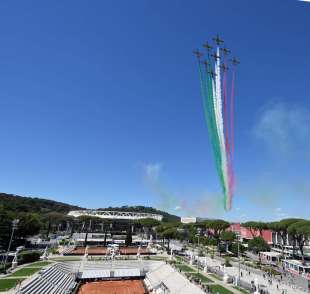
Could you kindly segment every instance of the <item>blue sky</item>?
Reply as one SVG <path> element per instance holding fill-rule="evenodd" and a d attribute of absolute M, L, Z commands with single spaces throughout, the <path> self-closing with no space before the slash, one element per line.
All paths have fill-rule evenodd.
<path fill-rule="evenodd" d="M 289 0 L 274 0 L 252 1 L 245 0 L 163 1 L 74 1 L 2 1 L 0 5 L 0 118 L 1 152 L 0 191 L 22 195 L 39 196 L 92 208 L 120 205 L 140 204 L 160 207 L 181 215 L 193 214 L 239 220 L 250 219 L 273 219 L 291 216 L 309 217 L 310 182 L 309 178 L 310 148 L 310 105 L 309 88 L 310 66 L 310 4 Z M 226 214 L 218 205 L 221 194 L 202 110 L 197 69 L 192 50 L 219 32 L 241 61 L 236 85 L 236 152 L 235 156 L 236 192 L 232 211 Z"/>

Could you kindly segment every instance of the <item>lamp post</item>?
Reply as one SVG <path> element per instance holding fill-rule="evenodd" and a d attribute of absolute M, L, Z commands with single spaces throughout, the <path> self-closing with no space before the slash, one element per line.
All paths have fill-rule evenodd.
<path fill-rule="evenodd" d="M 200 236 L 201 230 L 199 227 L 197 230 L 197 234 L 196 235 L 198 238 L 198 252 L 197 256 L 198 256 L 197 264 L 198 274 L 199 272 L 199 255 L 200 241 Z"/>
<path fill-rule="evenodd" d="M 12 231 L 9 243 L 7 252 L 4 263 L 4 268 L 6 267 L 7 259 L 8 259 L 8 255 L 10 251 L 11 246 L 14 234 L 14 232 L 17 228 L 18 227 L 19 219 L 14 219 L 12 222 Z"/>
<path fill-rule="evenodd" d="M 238 280 L 237 285 L 241 284 L 240 283 L 240 272 L 241 274 L 240 265 L 240 236 L 237 237 L 238 253 Z"/>

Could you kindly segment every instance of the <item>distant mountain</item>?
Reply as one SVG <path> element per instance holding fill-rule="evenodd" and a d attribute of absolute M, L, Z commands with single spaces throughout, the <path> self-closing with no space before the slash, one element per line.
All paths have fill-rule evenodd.
<path fill-rule="evenodd" d="M 27 212 L 34 213 L 43 214 L 51 212 L 56 212 L 66 214 L 71 210 L 78 210 L 83 209 L 79 207 L 59 202 L 40 198 L 36 198 L 26 197 L 9 194 L 4 193 L 0 193 L 0 207 L 3 207 L 5 210 L 15 212 L 13 213 Z"/>
<path fill-rule="evenodd" d="M 175 215 L 170 214 L 166 212 L 150 207 L 140 206 L 123 206 L 119 207 L 113 207 L 101 208 L 97 210 L 102 210 L 121 211 L 139 212 L 144 213 L 150 213 L 163 215 L 163 221 L 168 222 L 178 222 L 180 221 L 180 217 Z"/>
<path fill-rule="evenodd" d="M 40 198 L 25 197 L 11 194 L 0 193 L 0 208 L 3 208 L 4 210 L 13 212 L 16 214 L 23 212 L 37 213 L 42 215 L 51 212 L 55 212 L 63 214 L 67 214 L 70 210 L 80 210 L 85 209 L 78 206 L 68 204 L 51 200 L 44 199 Z M 116 207 L 100 208 L 100 210 L 123 211 L 141 212 L 159 214 L 163 215 L 163 221 L 176 222 L 180 222 L 180 217 L 168 213 L 151 207 L 139 206 L 123 206 L 121 207 Z"/>

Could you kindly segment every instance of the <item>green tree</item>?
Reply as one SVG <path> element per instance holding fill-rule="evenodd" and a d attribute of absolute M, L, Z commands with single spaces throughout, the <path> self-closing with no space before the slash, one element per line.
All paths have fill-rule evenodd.
<path fill-rule="evenodd" d="M 160 221 L 150 218 L 144 218 L 146 219 L 141 219 L 137 221 L 138 224 L 142 226 L 144 232 L 146 232 L 147 236 L 146 236 L 148 240 L 150 237 L 150 233 L 151 235 L 154 230 L 154 228 L 160 225 L 161 223 Z"/>
<path fill-rule="evenodd" d="M 24 239 L 28 237 L 36 235 L 39 233 L 42 226 L 42 222 L 41 218 L 38 214 L 34 213 L 20 213 L 18 217 L 19 221 L 18 228 L 16 232 L 16 236 L 19 238 Z"/>
<path fill-rule="evenodd" d="M 266 241 L 260 236 L 259 237 L 255 237 L 248 242 L 248 250 L 249 250 L 256 254 L 259 254 L 259 252 L 270 251 L 270 247 Z"/>
<path fill-rule="evenodd" d="M 177 232 L 176 228 L 172 227 L 171 227 L 169 228 L 168 228 L 162 232 L 162 236 L 168 241 L 168 251 L 170 248 L 170 240 L 175 238 L 177 234 Z"/>
<path fill-rule="evenodd" d="M 55 231 L 62 220 L 63 220 L 64 216 L 63 214 L 56 212 L 50 212 L 46 214 L 45 213 L 43 220 L 45 223 L 47 228 L 46 233 L 46 237 L 48 238 L 51 231 Z"/>
<path fill-rule="evenodd" d="M 249 229 L 251 234 L 253 238 L 257 236 L 257 232 L 259 232 L 259 236 L 262 236 L 263 230 L 267 229 L 268 228 L 268 224 L 263 222 L 251 221 L 249 221 L 244 223 L 243 222 L 242 226 Z"/>
<path fill-rule="evenodd" d="M 226 252 L 228 251 L 229 247 L 236 239 L 236 234 L 234 232 L 228 231 L 223 231 L 220 236 L 220 238 L 225 244 L 225 248 Z"/>
<path fill-rule="evenodd" d="M 292 218 L 287 218 L 289 219 L 284 219 L 280 221 L 269 223 L 269 229 L 277 233 L 277 234 L 281 239 L 281 243 L 282 255 L 284 255 L 284 250 L 286 243 L 287 245 L 288 227 L 291 225 L 301 220 L 302 219 Z"/>
<path fill-rule="evenodd" d="M 1 204 L 0 207 L 0 249 L 5 250 L 7 250 L 8 244 L 9 242 L 12 229 L 12 222 L 14 218 L 14 215 L 10 212 L 5 209 Z"/>
<path fill-rule="evenodd" d="M 127 233 L 125 241 L 125 245 L 127 246 L 131 246 L 132 244 L 132 231 L 131 224 L 129 224 L 127 229 Z"/>
<path fill-rule="evenodd" d="M 310 221 L 306 220 L 301 220 L 292 224 L 288 227 L 288 231 L 289 235 L 293 238 L 295 244 L 296 243 L 297 243 L 302 259 L 303 264 L 305 260 L 304 257 L 304 246 L 306 241 L 309 240 L 310 236 Z"/>
<path fill-rule="evenodd" d="M 219 253 L 220 251 L 221 235 L 230 225 L 229 223 L 223 220 L 214 220 L 207 223 L 208 227 L 211 231 L 213 236 L 217 242 L 217 249 Z"/>

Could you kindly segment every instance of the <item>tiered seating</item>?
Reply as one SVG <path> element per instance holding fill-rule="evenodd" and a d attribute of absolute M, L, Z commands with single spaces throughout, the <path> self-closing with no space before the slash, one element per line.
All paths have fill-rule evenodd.
<path fill-rule="evenodd" d="M 72 252 L 75 248 L 75 246 L 73 245 L 71 245 L 67 247 L 62 248 L 64 249 L 60 251 L 61 252 L 59 253 L 64 255 Z"/>
<path fill-rule="evenodd" d="M 196 294 L 200 294 L 205 293 L 201 289 L 194 285 L 187 279 L 182 275 L 171 267 L 171 266 L 167 264 L 163 264 L 156 269 L 147 273 L 144 281 L 146 286 L 150 290 L 152 289 L 159 290 L 154 293 L 167 293 L 166 291 L 162 292 L 161 287 L 163 286 L 168 289 L 168 293 L 175 294 L 189 294 L 187 293 Z"/>
<path fill-rule="evenodd" d="M 47 269 L 42 273 L 25 286 L 20 289 L 18 293 L 23 294 L 64 294 L 71 293 L 72 289 L 76 286 L 74 270 L 70 265 L 59 263 L 54 265 Z"/>

